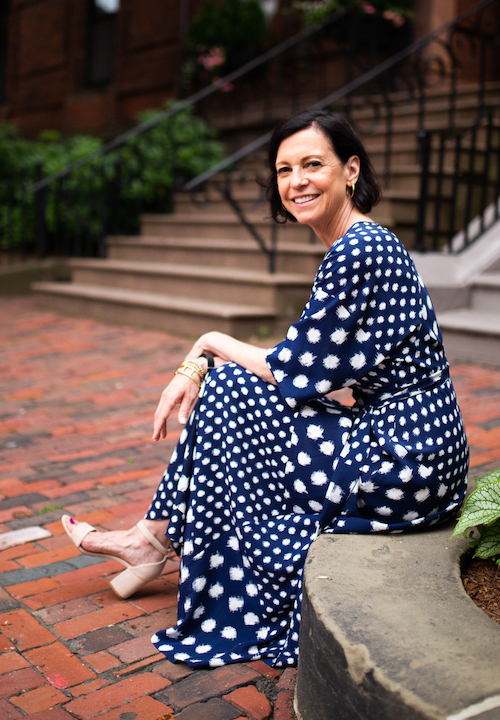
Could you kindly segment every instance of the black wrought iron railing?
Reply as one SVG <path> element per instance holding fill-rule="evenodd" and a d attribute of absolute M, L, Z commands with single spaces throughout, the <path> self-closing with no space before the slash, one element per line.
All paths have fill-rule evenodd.
<path fill-rule="evenodd" d="M 471 127 L 453 132 L 446 130 L 423 131 L 419 136 L 422 162 L 420 199 L 415 250 L 422 251 L 429 248 L 425 244 L 426 232 L 431 250 L 437 250 L 444 246 L 451 252 L 459 252 L 467 248 L 497 221 L 500 217 L 500 103 L 485 111 Z"/>
<path fill-rule="evenodd" d="M 396 202 L 411 200 L 414 216 L 401 227 L 406 245 L 429 249 L 450 239 L 429 226 L 429 217 L 441 201 L 434 198 L 440 183 L 420 183 L 424 157 L 419 138 L 442 128 L 452 135 L 482 120 L 497 97 L 500 0 L 483 0 L 451 22 L 417 42 L 395 52 L 403 37 L 379 32 L 382 19 L 358 14 L 336 15 L 320 27 L 311 28 L 161 114 L 126 133 L 58 173 L 33 183 L 30 201 L 24 195 L 26 231 L 23 235 L 39 255 L 103 255 L 105 235 L 134 232 L 139 214 L 146 209 L 144 201 L 130 190 L 145 168 L 138 141 L 187 108 L 192 108 L 222 133 L 229 146 L 236 149 L 226 159 L 187 183 L 179 174 L 172 187 L 172 192 L 182 187 L 196 200 L 210 198 L 210 186 L 226 201 L 269 258 L 269 269 L 273 271 L 279 229 L 269 222 L 269 237 L 264 237 L 237 199 L 236 187 L 244 167 L 269 140 L 269 128 L 289 113 L 313 106 L 336 109 L 354 118 L 384 181 L 387 196 Z M 410 186 L 418 182 L 430 201 L 424 214 L 417 189 Z M 160 211 L 170 209 L 171 197 L 167 197 L 155 207 Z M 134 163 L 123 163 L 118 152 L 125 151 L 134 157 Z M 256 138 L 244 147 L 238 147 L 240 136 Z M 408 181 L 410 188 L 405 199 L 404 183 Z M 497 119 L 492 120 L 492 138 Z M 442 181 L 443 194 L 449 185 Z M 477 205 L 471 201 L 471 213 Z"/>
<path fill-rule="evenodd" d="M 498 123 L 490 108 L 500 98 L 500 74 L 497 57 L 500 34 L 500 3 L 496 0 L 484 0 L 446 25 L 411 45 L 315 103 L 311 107 L 336 109 L 352 117 L 370 149 L 383 180 L 386 196 L 392 199 L 395 206 L 406 204 L 406 216 L 399 223 L 407 247 L 422 251 L 446 247 L 454 253 L 463 246 L 452 242 L 455 233 L 464 230 L 467 245 L 473 240 L 470 231 L 464 229 L 476 212 L 482 213 L 494 194 L 500 195 L 491 165 L 485 165 L 483 173 L 470 171 L 465 175 L 462 167 L 463 153 L 452 165 L 453 184 L 443 182 L 445 170 L 451 163 L 443 157 L 436 159 L 429 149 L 437 142 L 430 139 L 435 134 L 447 139 L 471 137 L 476 148 L 486 158 L 483 146 L 493 149 Z M 240 218 L 244 213 L 233 192 L 238 176 L 234 169 L 268 143 L 271 132 L 267 132 L 185 185 L 184 190 L 194 194 L 201 191 L 208 198 L 210 185 L 225 198 Z M 275 267 L 276 229 L 272 226 L 267 242 L 254 225 L 249 230 L 268 255 L 270 271 Z M 478 146 L 475 140 L 485 135 L 468 128 L 481 127 L 490 117 L 489 134 Z M 466 178 L 467 185 L 464 211 L 457 212 L 459 192 Z M 436 163 L 442 163 L 434 183 L 430 182 Z M 442 230 L 446 206 L 448 220 L 447 231 Z M 480 188 L 482 203 L 475 201 Z M 486 227 L 484 220 L 479 223 L 482 233 Z M 399 167 L 394 164 L 401 157 Z"/>
<path fill-rule="evenodd" d="M 140 148 L 140 140 L 163 127 L 168 130 L 168 124 L 184 112 L 194 108 L 199 116 L 206 117 L 211 102 L 214 108 L 221 108 L 221 104 L 213 101 L 218 94 L 223 98 L 222 104 L 239 93 L 239 82 L 255 83 L 257 76 L 261 81 L 274 69 L 269 65 L 279 55 L 293 74 L 308 54 L 307 46 L 315 46 L 322 37 L 337 37 L 338 31 L 332 29 L 347 13 L 337 11 L 324 21 L 316 24 L 289 38 L 218 80 L 127 131 L 64 168 L 46 177 L 41 177 L 41 166 L 32 167 L 21 176 L 13 177 L 6 166 L 4 179 L 0 170 L 0 255 L 12 260 L 26 259 L 34 255 L 43 258 L 49 255 L 103 256 L 105 250 L 104 239 L 107 234 L 136 232 L 140 213 L 151 207 L 141 194 L 130 190 L 145 171 L 144 160 Z M 155 210 L 168 212 L 171 208 L 171 194 L 184 184 L 187 178 L 180 173 L 173 181 L 170 193 L 156 199 Z M 298 93 L 294 90 L 293 103 L 297 103 Z"/>

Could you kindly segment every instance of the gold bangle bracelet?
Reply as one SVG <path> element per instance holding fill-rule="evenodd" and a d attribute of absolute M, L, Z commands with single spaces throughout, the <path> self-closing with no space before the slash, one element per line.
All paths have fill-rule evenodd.
<path fill-rule="evenodd" d="M 195 371 L 200 377 L 203 382 L 206 374 L 203 369 L 196 361 L 192 360 L 188 360 L 181 363 L 180 368 L 189 368 Z"/>
<path fill-rule="evenodd" d="M 198 382 L 194 376 L 194 373 L 199 374 L 195 368 L 187 366 L 183 364 L 175 371 L 174 375 L 180 374 L 184 375 L 188 377 L 201 389 L 203 380 L 203 377 L 201 383 Z"/>
<path fill-rule="evenodd" d="M 182 363 L 181 362 L 181 367 L 184 366 L 188 366 L 193 368 L 197 371 L 201 378 L 203 380 L 206 374 L 202 367 L 197 361 L 193 360 L 189 360 Z"/>

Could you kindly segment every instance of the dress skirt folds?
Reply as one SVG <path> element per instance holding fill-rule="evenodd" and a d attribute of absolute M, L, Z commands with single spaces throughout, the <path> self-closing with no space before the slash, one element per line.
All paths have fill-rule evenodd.
<path fill-rule="evenodd" d="M 181 559 L 177 626 L 156 633 L 152 642 L 170 658 L 198 667 L 261 659 L 277 667 L 297 664 L 302 572 L 308 550 L 318 533 L 397 533 L 423 528 L 448 520 L 458 512 L 465 495 L 468 464 L 467 442 L 432 304 L 408 253 L 393 234 L 373 222 L 358 222 L 326 252 L 301 318 L 289 328 L 286 339 L 267 353 L 267 361 L 277 385 L 269 384 L 233 362 L 211 371 L 146 516 L 150 519 L 169 519 L 167 535 Z M 330 391 L 350 386 L 356 403 L 349 408 L 327 397 Z"/>

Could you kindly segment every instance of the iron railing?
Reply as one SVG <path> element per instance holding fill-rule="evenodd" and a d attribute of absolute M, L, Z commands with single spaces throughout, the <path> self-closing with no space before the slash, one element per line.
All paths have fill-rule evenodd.
<path fill-rule="evenodd" d="M 322 22 L 311 26 L 284 41 L 213 83 L 178 101 L 174 105 L 116 137 L 99 148 L 47 177 L 41 177 L 40 165 L 24 171 L 22 177 L 12 177 L 7 166 L 3 184 L 0 171 L 0 252 L 10 260 L 24 259 L 34 255 L 43 258 L 49 255 L 69 255 L 102 256 L 105 251 L 104 239 L 106 235 L 136 231 L 139 214 L 147 208 L 138 196 L 132 198 L 128 188 L 143 171 L 141 154 L 136 141 L 159 127 L 164 126 L 185 110 L 196 107 L 200 116 L 207 115 L 207 102 L 213 102 L 214 96 L 221 95 L 225 101 L 229 95 L 225 90 L 232 85 L 237 93 L 238 83 L 247 79 L 254 83 L 256 73 L 262 80 L 270 70 L 269 64 L 278 56 L 287 58 L 290 70 L 303 60 L 306 46 L 317 42 L 319 37 L 332 32 L 331 28 L 347 14 L 343 12 L 336 12 Z M 167 211 L 171 210 L 171 197 L 165 197 L 163 207 L 158 203 L 155 209 Z M 133 162 L 124 163 L 119 154 L 124 150 L 128 156 L 135 155 Z M 174 182 L 173 191 L 181 186 L 187 178 L 178 177 Z M 14 212 L 16 221 L 14 230 L 10 220 Z M 107 162 L 101 162 L 104 157 L 109 158 Z"/>
<path fill-rule="evenodd" d="M 35 212 L 25 213 L 31 224 L 31 233 L 39 256 L 57 253 L 63 254 L 103 255 L 105 235 L 130 232 L 144 204 L 129 195 L 135 172 L 142 172 L 140 154 L 136 156 L 133 170 L 125 169 L 115 150 L 133 147 L 134 141 L 187 107 L 193 107 L 229 138 L 228 142 L 236 147 L 240 122 L 239 108 L 244 108 L 248 131 L 249 116 L 253 113 L 251 128 L 258 138 L 232 153 L 227 159 L 183 186 L 199 201 L 210 197 L 209 186 L 215 187 L 268 256 L 270 271 L 274 269 L 278 228 L 270 222 L 269 239 L 264 239 L 239 203 L 234 189 L 241 176 L 242 163 L 265 145 L 269 138 L 268 128 L 283 117 L 307 107 L 327 107 L 342 111 L 356 120 L 359 130 L 378 159 L 388 197 L 399 198 L 391 186 L 399 171 L 393 164 L 395 153 L 403 147 L 407 153 L 406 165 L 414 165 L 419 175 L 422 158 L 418 137 L 444 125 L 450 133 L 475 123 L 487 112 L 491 103 L 489 79 L 496 79 L 499 29 L 500 0 L 483 0 L 450 23 L 389 57 L 393 48 L 369 23 L 383 21 L 354 13 L 335 17 L 321 26 L 307 30 L 165 112 L 122 135 L 64 170 L 32 184 Z M 417 247 L 429 248 L 428 229 L 421 216 L 416 242 Z M 465 85 L 470 85 L 468 110 L 462 108 L 462 91 Z M 408 117 L 406 131 L 395 127 L 395 119 Z M 109 160 L 95 169 L 92 161 L 102 155 Z M 235 88 L 228 93 L 222 90 L 236 81 Z M 418 193 L 410 199 L 418 207 Z M 164 210 L 168 208 L 170 198 L 165 198 Z M 416 120 L 410 120 L 412 112 L 416 112 Z M 179 189 L 180 177 L 173 189 Z"/>
<path fill-rule="evenodd" d="M 443 130 L 424 131 L 419 135 L 422 156 L 421 187 L 415 250 L 422 251 L 426 249 L 425 241 L 426 233 L 432 250 L 438 250 L 444 245 L 452 252 L 459 252 L 467 248 L 497 221 L 500 217 L 500 103 L 483 112 L 480 118 L 469 128 L 451 133 Z"/>
<path fill-rule="evenodd" d="M 386 196 L 392 199 L 395 208 L 404 202 L 415 219 L 403 220 L 396 229 L 403 235 L 406 246 L 422 251 L 441 248 L 447 243 L 451 253 L 458 250 L 458 243 L 451 243 L 453 236 L 469 222 L 471 212 L 480 212 L 486 206 L 472 201 L 476 182 L 483 188 L 481 197 L 489 202 L 498 186 L 474 172 L 468 172 L 467 212 L 455 213 L 449 195 L 451 186 L 442 182 L 444 164 L 434 186 L 430 183 L 431 157 L 426 154 L 433 143 L 429 139 L 438 126 L 442 137 L 465 137 L 469 131 L 464 126 L 482 126 L 486 117 L 491 118 L 490 144 L 494 138 L 495 114 L 491 115 L 490 107 L 499 97 L 500 85 L 488 80 L 492 78 L 500 79 L 498 59 L 500 4 L 497 0 L 484 0 L 460 15 L 456 19 L 408 47 L 312 105 L 316 108 L 328 108 L 340 111 L 354 119 L 363 138 L 378 157 Z M 236 168 L 268 143 L 271 132 L 267 132 L 185 185 L 184 191 L 210 198 L 210 185 L 222 195 L 241 219 L 245 212 L 235 199 L 234 189 L 238 180 Z M 275 266 L 276 230 L 272 225 L 268 242 L 246 218 L 245 224 L 267 254 L 271 272 Z M 441 209 L 446 204 L 450 205 L 448 233 L 442 232 L 432 225 L 429 213 L 432 205 L 435 217 L 440 217 Z M 394 155 L 403 149 L 405 155 L 405 167 L 393 168 Z M 462 170 L 459 164 L 455 173 L 454 190 L 459 187 Z M 418 189 L 404 191 L 404 182 L 420 185 Z M 221 173 L 225 173 L 225 182 L 220 181 Z M 480 221 L 480 227 L 485 229 L 485 221 Z M 471 241 L 470 230 L 466 237 Z M 399 120 L 397 131 L 394 125 Z"/>

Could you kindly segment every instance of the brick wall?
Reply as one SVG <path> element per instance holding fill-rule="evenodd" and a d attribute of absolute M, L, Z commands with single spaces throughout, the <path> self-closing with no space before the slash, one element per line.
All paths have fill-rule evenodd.
<path fill-rule="evenodd" d="M 180 0 L 122 0 L 120 9 L 116 16 L 113 49 L 114 62 L 112 82 L 102 87 L 89 87 L 86 76 L 89 3 L 85 0 L 12 0 L 9 24 L 6 100 L 2 113 L 3 118 L 14 122 L 21 132 L 31 136 L 48 127 L 71 132 L 83 130 L 103 130 L 112 133 L 131 122 L 138 110 L 161 105 L 165 99 L 175 94 L 179 63 Z M 191 2 L 191 12 L 195 11 L 199 0 Z"/>

